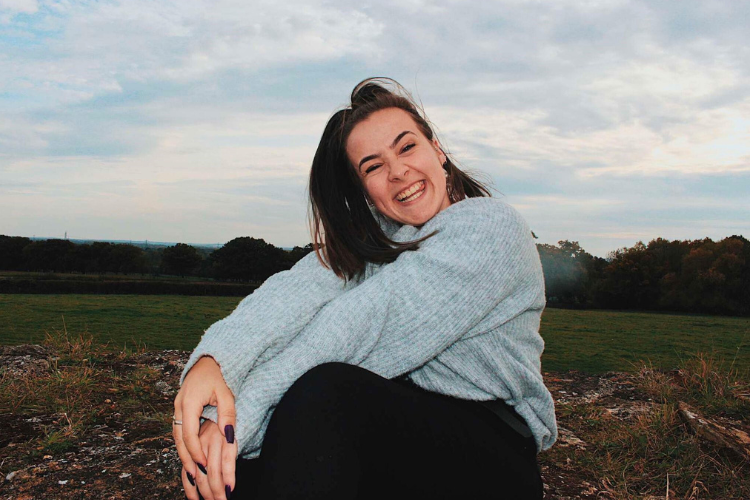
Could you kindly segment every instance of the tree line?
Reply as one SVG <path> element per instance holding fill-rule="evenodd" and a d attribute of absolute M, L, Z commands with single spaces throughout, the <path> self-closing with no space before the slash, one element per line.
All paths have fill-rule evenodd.
<path fill-rule="evenodd" d="M 313 250 L 311 244 L 304 247 L 295 247 L 290 251 L 279 248 L 261 239 L 246 237 L 235 238 L 218 249 L 212 250 L 180 243 L 173 246 L 144 248 L 135 245 L 103 242 L 76 244 L 68 240 L 54 239 L 32 241 L 30 238 L 0 235 L 0 270 L 42 272 L 94 274 L 112 273 L 117 274 L 141 274 L 203 277 L 213 279 L 244 282 L 261 281 L 276 273 L 290 268 L 300 259 Z"/>
<path fill-rule="evenodd" d="M 609 253 L 605 259 L 590 255 L 576 242 L 564 240 L 555 245 L 537 244 L 544 271 L 548 306 L 613 309 L 669 311 L 750 316 L 750 242 L 742 236 L 734 235 L 715 242 L 710 239 L 675 241 L 658 238 L 646 244 L 642 242 Z"/>
<path fill-rule="evenodd" d="M 696 312 L 715 314 L 750 315 L 750 242 L 742 236 L 731 236 L 715 242 L 710 239 L 669 241 L 661 238 L 616 250 L 603 258 L 592 256 L 575 241 L 562 240 L 556 245 L 537 244 L 544 273 L 548 306 L 557 307 Z M 190 276 L 237 282 L 261 282 L 273 274 L 290 268 L 313 248 L 311 244 L 288 251 L 256 238 L 246 237 L 235 238 L 219 249 L 213 250 L 179 243 L 173 246 L 144 248 L 133 245 L 98 242 L 83 245 L 60 239 L 40 240 L 0 235 L 0 270 L 95 274 L 109 273 Z"/>

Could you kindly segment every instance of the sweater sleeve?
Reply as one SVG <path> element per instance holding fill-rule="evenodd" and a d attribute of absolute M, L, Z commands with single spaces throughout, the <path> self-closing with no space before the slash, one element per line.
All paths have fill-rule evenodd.
<path fill-rule="evenodd" d="M 251 370 L 277 354 L 295 337 L 323 305 L 345 292 L 344 282 L 329 269 L 322 266 L 314 252 L 304 257 L 289 270 L 278 273 L 270 277 L 250 295 L 243 299 L 230 315 L 214 324 L 206 331 L 188 360 L 180 377 L 180 386 L 191 367 L 203 356 L 212 356 L 219 365 L 226 383 L 235 396 L 239 394 L 243 380 Z M 203 417 L 216 421 L 215 407 L 205 406 Z"/>
<path fill-rule="evenodd" d="M 288 346 L 271 360 L 248 375 L 237 401 L 237 436 L 242 454 L 252 456 L 258 453 L 267 424 L 273 409 L 289 386 L 310 368 L 326 362 L 337 361 L 361 366 L 389 379 L 416 369 L 433 359 L 457 341 L 484 333 L 515 317 L 537 300 L 541 281 L 538 256 L 528 227 L 513 208 L 495 199 L 470 199 L 445 209 L 414 233 L 399 230 L 398 239 L 415 239 L 437 230 L 437 234 L 422 243 L 419 249 L 402 253 L 395 262 L 382 266 L 378 273 L 328 303 Z M 486 320 L 491 311 L 492 321 Z"/>

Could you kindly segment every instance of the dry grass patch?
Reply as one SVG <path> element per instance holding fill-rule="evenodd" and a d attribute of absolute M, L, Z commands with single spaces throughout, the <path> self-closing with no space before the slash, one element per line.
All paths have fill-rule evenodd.
<path fill-rule="evenodd" d="M 48 369 L 41 373 L 37 371 L 17 376 L 5 371 L 0 377 L 0 413 L 7 413 L 25 415 L 32 419 L 39 417 L 44 419 L 38 426 L 42 432 L 27 444 L 29 460 L 35 460 L 41 455 L 58 455 L 76 449 L 78 444 L 93 427 L 111 422 L 113 418 L 125 422 L 137 420 L 156 420 L 167 432 L 171 428 L 163 409 L 157 410 L 152 404 L 159 395 L 155 387 L 162 374 L 149 366 L 136 366 L 129 363 L 132 357 L 146 351 L 144 347 L 118 349 L 95 343 L 91 335 L 86 332 L 72 337 L 65 327 L 46 334 L 44 345 L 52 354 Z"/>
<path fill-rule="evenodd" d="M 643 364 L 634 379 L 635 391 L 643 400 L 631 401 L 633 396 L 620 403 L 640 410 L 628 412 L 612 411 L 613 401 L 583 402 L 564 402 L 557 407 L 559 419 L 584 443 L 586 447 L 551 449 L 552 461 L 571 463 L 599 480 L 597 498 L 622 500 L 642 498 L 679 499 L 731 499 L 750 498 L 750 464 L 731 450 L 719 447 L 694 435 L 678 413 L 678 402 L 686 402 L 702 414 L 727 426 L 747 431 L 750 427 L 750 401 L 738 396 L 747 391 L 747 379 L 730 366 L 704 353 L 683 362 L 679 369 L 668 372 L 657 370 L 648 364 Z"/>

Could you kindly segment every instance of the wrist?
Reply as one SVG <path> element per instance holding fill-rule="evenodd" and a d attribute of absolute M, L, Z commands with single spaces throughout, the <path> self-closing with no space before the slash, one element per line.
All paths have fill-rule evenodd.
<path fill-rule="evenodd" d="M 194 364 L 197 365 L 215 367 L 220 369 L 220 365 L 219 364 L 214 357 L 213 357 L 209 355 L 204 355 Z"/>
<path fill-rule="evenodd" d="M 214 363 L 218 364 L 218 363 L 212 355 L 208 354 L 204 354 L 199 358 L 198 362 L 205 362 L 203 363 L 210 361 Z"/>

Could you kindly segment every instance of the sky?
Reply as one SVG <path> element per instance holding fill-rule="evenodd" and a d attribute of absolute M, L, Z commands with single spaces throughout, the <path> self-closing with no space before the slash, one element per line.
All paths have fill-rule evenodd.
<path fill-rule="evenodd" d="M 494 187 L 494 193 L 519 210 L 541 242 L 578 241 L 587 252 L 604 257 L 609 251 L 654 239 L 718 239 L 738 233 L 750 238 L 750 13 L 748 1 L 502 0 L 489 2 L 400 0 L 350 1 L 164 0 L 92 1 L 0 0 L 0 235 L 201 243 L 223 243 L 239 236 L 253 236 L 283 247 L 308 244 L 307 183 L 311 161 L 327 119 L 345 103 L 356 82 L 371 76 L 392 76 L 419 98 L 442 143 L 464 169 L 482 174 Z"/>

